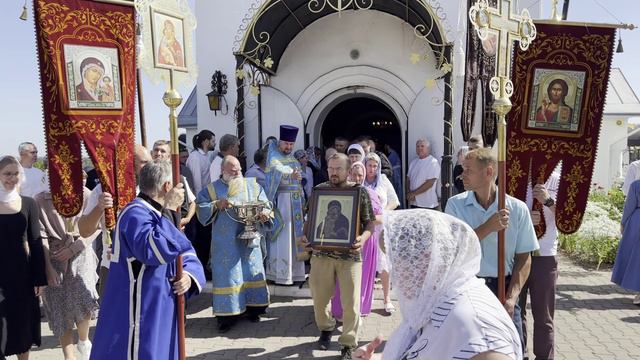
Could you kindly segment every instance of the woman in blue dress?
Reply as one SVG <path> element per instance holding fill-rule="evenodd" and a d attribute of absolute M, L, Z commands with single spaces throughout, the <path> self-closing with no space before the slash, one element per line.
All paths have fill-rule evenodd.
<path fill-rule="evenodd" d="M 621 225 L 622 238 L 619 244 L 618 252 L 616 257 L 611 280 L 625 289 L 640 292 L 640 180 L 636 180 L 631 185 L 626 198 Z M 640 306 L 640 294 L 637 294 L 633 303 Z"/>

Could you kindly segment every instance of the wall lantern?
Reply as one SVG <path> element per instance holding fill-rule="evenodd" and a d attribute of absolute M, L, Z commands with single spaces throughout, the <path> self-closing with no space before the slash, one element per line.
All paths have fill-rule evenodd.
<path fill-rule="evenodd" d="M 210 110 L 214 111 L 214 115 L 217 115 L 217 111 L 221 111 L 223 101 L 225 104 L 225 110 L 221 112 L 225 116 L 228 112 L 228 105 L 225 96 L 227 92 L 228 83 L 227 82 L 227 75 L 222 74 L 220 70 L 216 70 L 212 76 L 211 85 L 212 91 L 207 94 L 209 105 Z"/>

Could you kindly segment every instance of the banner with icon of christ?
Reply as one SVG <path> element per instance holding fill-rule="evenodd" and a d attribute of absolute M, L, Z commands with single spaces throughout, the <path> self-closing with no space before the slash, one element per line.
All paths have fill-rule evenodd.
<path fill-rule="evenodd" d="M 566 234 L 574 233 L 580 226 L 586 207 L 600 134 L 600 128 L 605 102 L 615 37 L 615 28 L 603 26 L 578 25 L 537 21 L 536 25 L 538 34 L 527 51 L 516 50 L 513 63 L 513 76 L 514 92 L 512 98 L 513 107 L 508 115 L 507 128 L 507 193 L 520 199 L 525 199 L 528 186 L 545 182 L 561 160 L 562 162 L 561 178 L 556 201 L 556 224 L 559 231 Z M 535 227 L 539 236 L 545 233 L 545 223 Z M 543 205 L 534 200 L 534 210 L 540 210 Z"/>

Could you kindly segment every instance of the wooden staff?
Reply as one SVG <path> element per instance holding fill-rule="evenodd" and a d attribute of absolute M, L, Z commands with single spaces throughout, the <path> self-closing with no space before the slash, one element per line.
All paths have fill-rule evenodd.
<path fill-rule="evenodd" d="M 140 130 L 141 142 L 146 149 L 147 145 L 146 126 L 145 120 L 144 109 L 144 103 L 142 87 L 141 76 L 141 71 L 138 67 L 136 70 L 136 78 L 138 93 L 138 106 L 139 114 Z"/>
<path fill-rule="evenodd" d="M 176 186 L 181 180 L 178 146 L 177 123 L 177 117 L 176 108 L 182 103 L 182 98 L 178 91 L 174 89 L 174 70 L 170 69 L 170 88 L 164 93 L 163 98 L 164 103 L 171 109 L 169 114 L 170 128 L 171 154 L 173 182 Z M 177 309 L 178 340 L 179 360 L 186 360 L 184 310 L 185 300 L 184 295 L 177 295 L 177 301 L 176 303 Z M 176 260 L 176 272 L 175 279 L 181 279 L 183 272 L 183 260 L 180 254 Z M 178 221 L 180 221 L 180 212 L 178 208 Z"/>

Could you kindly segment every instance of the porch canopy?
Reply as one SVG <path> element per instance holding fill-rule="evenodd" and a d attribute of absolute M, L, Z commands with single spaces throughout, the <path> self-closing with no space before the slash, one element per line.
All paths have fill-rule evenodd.
<path fill-rule="evenodd" d="M 452 44 L 447 41 L 441 18 L 437 15 L 445 12 L 440 6 L 434 9 L 424 0 L 266 0 L 260 5 L 254 5 L 244 19 L 236 36 L 237 41 L 234 46 L 234 53 L 237 63 L 236 71 L 237 101 L 234 111 L 240 143 L 241 154 L 244 154 L 244 130 L 245 86 L 249 85 L 254 95 L 259 96 L 259 84 L 268 84 L 270 76 L 276 75 L 282 57 L 291 41 L 307 27 L 319 19 L 337 12 L 352 10 L 368 10 L 379 11 L 397 17 L 413 27 L 415 34 L 430 46 L 437 64 L 452 64 Z M 452 173 L 452 107 L 451 70 L 442 75 L 445 83 L 443 103 L 444 111 L 444 146 L 441 167 L 441 203 L 443 207 L 452 193 L 453 186 Z M 249 74 L 244 70 L 248 68 Z"/>
<path fill-rule="evenodd" d="M 444 30 L 440 21 L 432 8 L 421 0 L 344 0 L 340 1 L 336 0 L 270 0 L 263 3 L 253 14 L 252 18 L 246 18 L 238 37 L 240 41 L 235 50 L 235 54 L 243 57 L 271 75 L 275 75 L 281 58 L 289 44 L 297 35 L 314 22 L 326 16 L 337 12 L 338 3 L 342 4 L 340 11 L 368 9 L 387 13 L 403 20 L 414 28 L 418 34 L 424 36 L 426 41 L 431 47 L 436 59 L 442 58 L 446 41 Z"/>

